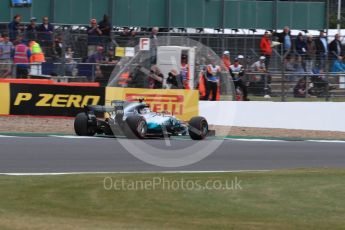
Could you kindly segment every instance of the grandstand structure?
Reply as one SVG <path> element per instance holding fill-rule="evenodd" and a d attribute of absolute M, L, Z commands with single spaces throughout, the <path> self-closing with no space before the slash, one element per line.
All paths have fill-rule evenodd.
<path fill-rule="evenodd" d="M 0 22 L 9 22 L 15 14 L 22 14 L 24 22 L 28 22 L 31 17 L 40 18 L 47 15 L 53 23 L 65 25 L 87 25 L 90 18 L 100 18 L 105 14 L 109 15 L 114 26 L 132 26 L 145 28 L 155 26 L 166 28 L 216 28 L 220 29 L 229 28 L 234 28 L 249 29 L 253 28 L 274 29 L 281 28 L 285 26 L 289 26 L 296 29 L 323 29 L 326 27 L 325 20 L 327 5 L 326 1 L 301 2 L 299 1 L 265 1 L 243 0 L 236 1 L 222 0 L 57 0 L 32 0 L 32 5 L 29 7 L 11 7 L 10 1 L 0 1 L 0 8 L 4 10 L 0 16 Z"/>
<path fill-rule="evenodd" d="M 253 0 L 122 0 L 32 0 L 32 5 L 28 7 L 11 7 L 10 1 L 0 1 L 0 9 L 7 9 L 0 16 L 0 31 L 7 31 L 7 25 L 17 13 L 22 15 L 24 25 L 29 22 L 31 17 L 36 17 L 39 25 L 43 16 L 48 16 L 50 21 L 55 27 L 54 36 L 62 37 L 63 46 L 72 48 L 74 52 L 74 57 L 81 61 L 87 57 L 87 37 L 86 28 L 93 17 L 101 21 L 104 14 L 110 17 L 113 28 L 111 35 L 111 47 L 125 47 L 136 46 L 142 37 L 149 37 L 152 26 L 158 26 L 160 30 L 160 36 L 183 36 L 197 41 L 213 49 L 220 56 L 224 50 L 229 50 L 233 58 L 243 54 L 245 58 L 245 65 L 256 61 L 260 56 L 259 44 L 264 30 L 276 31 L 288 26 L 296 31 L 301 31 L 305 34 L 311 30 L 315 31 L 328 29 L 329 24 L 326 17 L 337 8 L 336 0 L 316 0 L 292 1 L 274 0 L 270 1 L 264 0 L 259 1 Z M 272 71 L 282 70 L 282 55 L 278 47 L 273 53 L 270 66 Z M 121 36 L 124 26 L 136 31 L 136 35 L 130 38 Z"/>
<path fill-rule="evenodd" d="M 160 32 L 191 37 L 214 49 L 219 55 L 225 49 L 230 50 L 234 54 L 242 54 L 246 56 L 256 56 L 257 52 L 253 51 L 258 48 L 258 44 L 261 34 L 256 33 L 258 29 L 265 30 L 281 29 L 285 26 L 298 30 L 313 30 L 326 29 L 327 25 L 325 18 L 327 14 L 327 1 L 316 0 L 312 1 L 266 1 L 244 0 L 235 1 L 221 0 L 58 0 L 32 0 L 32 7 L 11 7 L 10 1 L 0 1 L 0 8 L 5 9 L 0 16 L 1 30 L 6 30 L 7 23 L 11 21 L 14 15 L 21 14 L 23 23 L 28 23 L 32 17 L 38 18 L 38 24 L 43 16 L 48 16 L 51 23 L 55 25 L 57 34 L 64 33 L 68 46 L 72 46 L 80 58 L 85 56 L 86 31 L 85 26 L 89 25 L 89 19 L 94 18 L 100 20 L 105 13 L 110 17 L 113 27 L 114 45 L 126 43 L 117 36 L 123 27 L 129 27 L 137 31 L 137 37 L 146 36 L 149 29 L 154 26 L 160 27 Z"/>

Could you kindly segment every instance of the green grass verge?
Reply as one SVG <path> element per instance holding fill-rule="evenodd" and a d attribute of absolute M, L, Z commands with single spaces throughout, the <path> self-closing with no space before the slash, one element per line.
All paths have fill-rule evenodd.
<path fill-rule="evenodd" d="M 133 174 L 38 176 L 0 176 L 0 229 L 74 229 L 210 229 L 342 229 L 345 225 L 345 183 L 345 170 L 331 170 L 322 169 L 316 170 L 234 173 L 188 174 Z M 208 190 L 188 190 L 181 188 L 176 190 L 168 189 L 167 181 L 173 186 L 174 181 L 193 181 L 203 185 L 209 180 L 224 182 L 234 180 L 240 181 L 241 189 L 233 190 L 216 189 Z M 103 186 L 104 179 L 108 175 L 114 182 L 123 180 L 129 185 L 134 181 L 151 181 L 158 178 L 165 181 L 164 189 L 162 183 L 154 189 L 142 190 L 140 183 L 138 190 L 121 190 L 121 183 L 117 185 L 120 190 L 112 189 L 107 191 Z M 108 179 L 107 189 L 112 183 Z"/>

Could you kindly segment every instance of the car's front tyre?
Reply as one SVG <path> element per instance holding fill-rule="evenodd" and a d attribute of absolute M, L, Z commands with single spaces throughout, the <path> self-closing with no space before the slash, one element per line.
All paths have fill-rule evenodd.
<path fill-rule="evenodd" d="M 132 139 L 142 139 L 146 137 L 147 129 L 147 124 L 145 118 L 141 116 L 133 115 L 127 117 L 125 123 L 124 132 L 126 137 Z"/>
<path fill-rule="evenodd" d="M 196 140 L 201 140 L 205 139 L 208 133 L 208 124 L 207 120 L 203 117 L 193 117 L 189 122 L 189 124 L 188 131 L 191 138 L 191 139 Z"/>

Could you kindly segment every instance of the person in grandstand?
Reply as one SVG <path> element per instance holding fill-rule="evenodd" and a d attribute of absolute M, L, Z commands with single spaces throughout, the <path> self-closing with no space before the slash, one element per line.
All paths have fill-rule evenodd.
<path fill-rule="evenodd" d="M 339 56 L 341 55 L 337 56 L 337 60 L 335 60 L 332 66 L 332 70 L 330 70 L 334 73 L 340 73 L 344 74 L 345 72 L 345 65 L 343 61 L 343 56 Z"/>
<path fill-rule="evenodd" d="M 130 35 L 130 28 L 128 27 L 123 27 L 122 32 L 120 34 L 121 37 L 129 37 Z"/>
<path fill-rule="evenodd" d="M 103 79 L 103 74 L 101 69 L 100 64 L 104 63 L 105 59 L 104 54 L 104 48 L 101 46 L 97 46 L 97 52 L 88 57 L 87 63 L 92 63 L 96 64 L 94 70 L 95 78 L 98 79 Z"/>
<path fill-rule="evenodd" d="M 23 41 L 23 37 L 20 37 L 18 38 L 19 44 L 15 46 L 14 57 L 13 63 L 16 65 L 16 77 L 19 78 L 27 78 L 28 74 L 28 71 L 30 67 L 29 63 L 30 63 L 31 52 L 29 48 L 29 47 L 26 46 Z"/>
<path fill-rule="evenodd" d="M 9 77 L 11 73 L 11 65 L 12 61 L 11 59 L 11 55 L 14 49 L 13 43 L 9 41 L 9 37 L 5 32 L 3 35 L 3 41 L 0 41 L 0 77 Z"/>
<path fill-rule="evenodd" d="M 88 45 L 88 56 L 89 56 L 97 52 L 97 45 L 98 47 L 101 43 L 101 40 L 102 32 L 99 28 L 98 24 L 96 19 L 91 19 L 90 21 L 90 25 L 87 29 L 87 33 L 88 37 L 87 41 Z"/>
<path fill-rule="evenodd" d="M 216 65 L 216 60 L 212 59 L 211 60 L 211 64 L 208 65 L 207 68 L 205 80 L 206 88 L 206 93 L 204 99 L 205 100 L 209 100 L 211 94 L 211 99 L 212 101 L 216 101 L 217 99 L 217 95 L 219 80 L 221 72 L 221 69 L 219 65 Z"/>
<path fill-rule="evenodd" d="M 164 75 L 163 75 L 158 67 L 158 66 L 155 65 L 151 67 L 151 70 L 149 76 L 149 88 L 154 89 L 162 89 L 163 85 L 163 83 Z"/>
<path fill-rule="evenodd" d="M 159 28 L 157 27 L 153 27 L 151 31 L 150 40 L 150 61 L 152 65 L 155 65 L 157 61 L 157 55 L 158 39 L 157 35 L 158 35 Z"/>
<path fill-rule="evenodd" d="M 107 84 L 116 64 L 118 63 L 119 59 L 119 58 L 115 56 L 115 52 L 114 47 L 108 47 L 108 49 L 105 53 L 104 57 L 104 61 L 101 63 L 105 65 L 100 65 L 100 67 L 102 74 L 102 78 L 98 80 L 101 84 L 102 85 L 107 85 Z M 128 82 L 123 81 L 124 85 L 128 85 Z"/>
<path fill-rule="evenodd" d="M 46 56 L 51 57 L 53 53 L 53 40 L 54 26 L 49 22 L 49 18 L 46 16 L 42 18 L 42 24 L 38 26 L 37 30 L 38 32 L 38 39 L 41 46 Z"/>
<path fill-rule="evenodd" d="M 338 57 L 344 55 L 344 53 L 342 45 L 342 40 L 340 36 L 340 34 L 336 34 L 334 39 L 329 45 L 329 55 L 332 61 L 333 60 L 337 60 Z"/>
<path fill-rule="evenodd" d="M 266 61 L 266 57 L 265 56 L 261 56 L 258 61 L 254 62 L 251 66 L 251 71 L 255 72 L 256 73 L 260 73 L 257 75 L 252 75 L 250 86 L 255 88 L 255 91 L 260 94 L 263 93 L 265 94 L 263 95 L 269 95 L 271 90 L 270 89 L 271 78 L 269 74 L 268 73 L 265 62 Z"/>
<path fill-rule="evenodd" d="M 260 43 L 260 49 L 261 53 L 265 58 L 265 65 L 267 69 L 270 63 L 270 59 L 272 55 L 272 48 L 271 33 L 269 31 L 265 31 L 264 35 L 261 40 Z"/>
<path fill-rule="evenodd" d="M 229 71 L 230 65 L 231 67 L 231 63 L 230 52 L 228 51 L 224 51 L 223 54 L 222 58 L 223 66 L 222 66 L 225 71 Z"/>
<path fill-rule="evenodd" d="M 254 72 L 258 72 L 263 73 L 267 72 L 265 62 L 266 57 L 265 56 L 261 56 L 258 61 L 253 63 L 251 67 Z"/>
<path fill-rule="evenodd" d="M 76 60 L 75 62 L 73 58 L 74 56 L 74 52 L 71 47 L 68 47 L 65 53 L 66 71 L 66 76 L 75 76 L 77 73 L 77 68 L 76 70 L 77 65 Z"/>
<path fill-rule="evenodd" d="M 179 74 L 177 70 L 174 69 L 169 72 L 167 80 L 167 88 L 172 89 L 183 89 L 183 81 L 180 74 Z"/>
<path fill-rule="evenodd" d="M 259 75 L 261 76 L 255 76 L 260 79 L 257 80 L 260 81 L 264 82 L 267 71 L 265 63 L 266 58 L 265 56 L 261 56 L 258 61 L 254 62 L 251 66 L 251 70 L 254 72 L 262 73 Z"/>
<path fill-rule="evenodd" d="M 105 63 L 108 64 L 115 64 L 113 65 L 117 64 L 120 58 L 115 56 L 115 48 L 113 47 L 109 47 L 106 53 L 105 58 Z"/>
<path fill-rule="evenodd" d="M 296 98 L 303 98 L 307 97 L 306 81 L 305 78 L 301 78 L 297 83 L 296 86 L 295 86 L 293 91 L 295 99 Z"/>
<path fill-rule="evenodd" d="M 306 42 L 307 46 L 307 50 L 305 58 L 305 64 L 306 72 L 311 74 L 314 67 L 316 58 L 316 47 L 315 42 L 312 35 L 308 33 Z"/>
<path fill-rule="evenodd" d="M 273 31 L 273 36 L 274 36 L 278 37 L 278 41 L 283 45 L 281 47 L 284 54 L 291 51 L 293 47 L 293 44 L 291 35 L 291 31 L 289 27 L 287 26 L 285 26 L 283 30 L 283 32 L 279 33 L 275 31 L 274 33 Z"/>
<path fill-rule="evenodd" d="M 37 42 L 33 41 L 29 41 L 29 46 L 28 46 L 31 52 L 30 63 L 31 63 L 30 70 L 30 75 L 42 75 L 42 63 L 45 62 L 46 62 L 44 53 L 43 52 L 40 45 Z"/>
<path fill-rule="evenodd" d="M 312 87 L 308 90 L 308 94 L 312 95 L 313 96 L 324 96 L 330 91 L 336 89 L 336 87 L 329 84 L 328 80 L 324 79 L 325 74 L 324 70 L 317 65 L 312 69 L 312 76 L 310 76 L 311 86 Z"/>
<path fill-rule="evenodd" d="M 286 58 L 285 64 L 285 68 L 287 79 L 288 81 L 295 82 L 299 80 L 306 72 L 303 65 L 302 57 L 299 55 L 287 55 Z"/>
<path fill-rule="evenodd" d="M 243 95 L 243 99 L 244 101 L 248 101 L 249 100 L 248 97 L 247 87 L 245 83 L 242 79 L 242 78 L 244 75 L 244 70 L 243 66 L 239 63 L 239 59 L 237 57 L 234 61 L 234 64 L 230 66 L 230 73 L 233 79 L 234 84 L 236 89 L 238 88 L 242 91 Z"/>
<path fill-rule="evenodd" d="M 8 28 L 10 41 L 14 43 L 15 39 L 16 40 L 18 35 L 22 33 L 24 30 L 24 26 L 21 22 L 22 18 L 20 14 L 19 16 L 18 14 L 13 17 L 13 21 L 12 21 L 8 24 Z"/>
<path fill-rule="evenodd" d="M 339 55 L 333 65 L 332 72 L 345 72 L 345 65 L 343 61 L 343 56 L 341 56 Z"/>
<path fill-rule="evenodd" d="M 246 66 L 244 65 L 248 64 L 245 62 L 247 61 L 244 56 L 244 55 L 239 54 L 237 57 L 238 60 L 240 65 L 242 65 L 245 69 Z"/>
<path fill-rule="evenodd" d="M 302 57 L 302 58 L 303 63 L 307 52 L 307 43 L 302 33 L 299 33 L 295 41 L 295 50 L 297 54 L 298 55 Z"/>
<path fill-rule="evenodd" d="M 104 48 L 101 46 L 97 46 L 97 52 L 93 54 L 88 57 L 87 63 L 103 63 L 105 60 L 104 52 Z"/>
<path fill-rule="evenodd" d="M 26 39 L 26 40 L 31 41 L 38 41 L 38 33 L 37 29 L 38 29 L 36 22 L 38 20 L 34 17 L 33 16 L 30 20 L 30 24 L 27 27 L 25 31 Z"/>
<path fill-rule="evenodd" d="M 54 39 L 53 52 L 54 56 L 53 54 L 53 60 L 57 62 L 61 62 L 63 50 L 63 39 L 61 34 L 57 34 Z"/>
<path fill-rule="evenodd" d="M 325 31 L 320 31 L 320 33 L 319 37 L 315 40 L 316 50 L 316 58 L 318 66 L 323 69 L 326 69 L 326 63 L 328 55 L 329 55 L 328 40 L 327 33 L 326 35 Z"/>
<path fill-rule="evenodd" d="M 190 89 L 189 82 L 190 78 L 189 73 L 188 56 L 186 55 L 182 55 L 181 60 L 181 65 L 180 76 L 182 77 L 183 83 L 183 88 L 186 89 Z"/>

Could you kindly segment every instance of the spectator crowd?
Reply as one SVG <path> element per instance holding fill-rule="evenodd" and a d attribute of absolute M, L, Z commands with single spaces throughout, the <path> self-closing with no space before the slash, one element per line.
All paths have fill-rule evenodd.
<path fill-rule="evenodd" d="M 64 62 L 65 66 L 63 73 L 65 75 L 76 75 L 76 62 L 74 56 L 74 52 L 70 46 L 65 46 L 63 36 L 55 31 L 55 27 L 49 21 L 48 17 L 43 17 L 41 23 L 37 23 L 37 18 L 32 17 L 29 24 L 25 25 L 22 21 L 21 15 L 15 15 L 12 20 L 7 26 L 7 30 L 0 32 L 0 77 L 11 77 L 14 73 L 17 78 L 27 78 L 28 75 L 42 75 L 42 69 L 41 64 L 45 62 L 53 63 L 55 62 L 59 63 Z M 87 26 L 87 56 L 83 61 L 96 64 L 116 64 L 114 50 L 109 46 L 111 29 L 112 27 L 107 16 L 106 14 L 98 24 L 96 19 L 91 19 L 89 28 Z M 52 70 L 52 75 L 62 74 L 60 65 L 54 70 Z M 95 74 L 100 77 L 100 67 L 96 65 Z M 15 68 L 11 68 L 14 64 Z M 106 47 L 106 53 L 104 52 Z"/>
<path fill-rule="evenodd" d="M 291 35 L 291 28 L 285 27 L 281 33 L 266 31 L 260 42 L 260 49 L 261 53 L 266 60 L 265 63 L 265 68 L 269 70 L 270 61 L 273 47 L 278 46 L 278 51 L 281 55 L 284 64 L 283 67 L 286 72 L 287 78 L 286 80 L 297 83 L 294 89 L 294 97 L 305 97 L 309 95 L 315 96 L 319 96 L 319 93 L 315 93 L 315 86 L 322 86 L 324 90 L 332 90 L 336 87 L 328 85 L 331 83 L 339 83 L 339 78 L 334 78 L 326 79 L 326 77 L 322 74 L 326 72 L 337 73 L 345 73 L 345 70 L 343 60 L 344 50 L 340 34 L 336 34 L 330 43 L 325 31 L 321 30 L 318 36 L 314 37 L 309 34 L 304 34 L 300 32 L 295 39 Z M 308 91 L 308 81 L 312 82 L 312 87 Z M 278 41 L 272 41 L 272 37 L 276 37 Z"/>
<path fill-rule="evenodd" d="M 319 36 L 315 37 L 309 34 L 299 33 L 296 38 L 292 37 L 290 28 L 285 27 L 282 32 L 266 31 L 260 41 L 258 49 L 260 50 L 257 60 L 249 64 L 244 56 L 239 53 L 232 57 L 229 51 L 224 51 L 221 59 L 223 63 L 217 63 L 213 58 L 200 60 L 199 67 L 202 79 L 198 79 L 198 84 L 202 97 L 206 100 L 215 100 L 219 99 L 220 76 L 222 71 L 227 71 L 231 76 L 235 86 L 243 100 L 248 100 L 248 85 L 255 84 L 266 95 L 270 95 L 270 68 L 274 48 L 283 56 L 283 67 L 287 74 L 287 80 L 297 82 L 294 92 L 296 97 L 306 96 L 310 92 L 307 88 L 308 80 L 306 76 L 311 74 L 315 75 L 311 81 L 319 80 L 315 84 L 328 85 L 328 80 L 319 76 L 326 71 L 337 73 L 345 73 L 345 65 L 343 61 L 344 51 L 340 34 L 336 34 L 333 41 L 329 42 L 326 32 L 321 30 Z M 49 21 L 49 17 L 43 17 L 40 24 L 35 16 L 31 18 L 29 24 L 23 25 L 21 15 L 15 15 L 8 25 L 8 30 L 1 33 L 0 40 L 0 77 L 10 77 L 14 72 L 17 78 L 25 78 L 29 75 L 38 75 L 42 74 L 41 64 L 45 62 L 55 62 L 64 63 L 63 70 L 57 68 L 56 73 L 71 76 L 77 75 L 77 62 L 72 47 L 65 45 L 64 37 L 54 31 L 54 27 Z M 115 56 L 115 48 L 122 45 L 112 39 L 112 26 L 109 16 L 105 15 L 99 23 L 96 19 L 90 19 L 89 25 L 86 29 L 87 39 L 87 48 L 85 47 L 87 55 L 77 61 L 92 64 L 93 75 L 96 81 L 106 84 L 110 75 L 120 58 Z M 135 83 L 141 84 L 151 88 L 162 88 L 166 78 L 166 87 L 189 89 L 189 69 L 188 57 L 184 55 L 181 57 L 180 70 L 172 69 L 168 76 L 163 76 L 157 64 L 157 52 L 159 28 L 153 27 L 150 34 L 150 61 L 151 67 L 148 76 L 148 82 L 144 84 L 132 73 L 127 73 L 121 77 L 121 86 L 129 86 Z M 120 39 L 126 40 L 126 44 L 133 47 L 137 45 L 136 31 L 125 26 L 120 34 Z M 254 73 L 249 81 L 244 77 L 250 72 Z M 141 75 L 140 69 L 136 69 L 134 73 Z M 11 68 L 15 63 L 15 71 Z"/>

